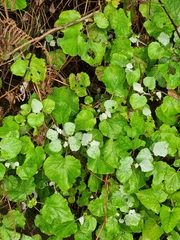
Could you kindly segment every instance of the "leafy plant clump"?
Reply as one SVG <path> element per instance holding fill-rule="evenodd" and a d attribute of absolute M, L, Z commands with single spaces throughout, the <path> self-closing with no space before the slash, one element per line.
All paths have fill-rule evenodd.
<path fill-rule="evenodd" d="M 0 129 L 0 148 L 1 212 L 0 238 L 4 240 L 13 239 L 43 239 L 44 235 L 48 240 L 63 239 L 73 236 L 75 240 L 102 239 L 100 240 L 123 239 L 131 240 L 180 239 L 180 141 L 179 126 L 180 104 L 180 60 L 180 14 L 180 7 L 176 0 L 144 1 L 144 3 L 108 0 L 103 8 L 85 21 L 77 10 L 65 10 L 61 12 L 54 26 L 58 31 L 59 36 L 48 33 L 45 37 L 46 44 L 50 46 L 48 54 L 39 57 L 28 49 L 22 54 L 18 52 L 14 53 L 14 61 L 11 65 L 11 71 L 14 76 L 22 77 L 26 83 L 32 82 L 38 91 L 32 93 L 26 102 L 20 105 L 20 110 L 17 114 L 4 117 Z M 92 91 L 92 77 L 85 71 L 70 74 L 62 85 L 50 86 L 50 91 L 44 95 L 42 90 L 50 67 L 56 71 L 60 70 L 68 57 L 77 57 L 90 68 L 94 68 L 96 84 L 106 90 Z M 26 0 L 11 5 L 11 1 L 5 5 L 7 9 L 19 10 L 27 8 Z M 33 220 L 32 228 L 40 230 L 37 234 L 32 231 L 29 237 L 26 231 L 29 217 Z M 4 2 L 0 1 L 2 7 Z"/>

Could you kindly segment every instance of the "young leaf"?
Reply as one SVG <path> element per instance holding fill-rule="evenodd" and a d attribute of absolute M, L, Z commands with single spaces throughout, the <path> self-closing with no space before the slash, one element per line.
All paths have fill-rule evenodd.
<path fill-rule="evenodd" d="M 39 113 L 42 109 L 43 108 L 43 104 L 38 100 L 37 99 L 33 99 L 31 103 L 32 112 L 37 113 Z"/>
<path fill-rule="evenodd" d="M 133 208 L 132 211 L 131 209 L 127 215 L 125 215 L 124 219 L 127 226 L 136 226 L 138 225 L 141 218 L 141 216 L 138 212 L 137 214 Z"/>
<path fill-rule="evenodd" d="M 152 165 L 153 159 L 153 158 L 151 154 L 151 153 L 148 148 L 145 148 L 141 150 L 138 154 L 136 158 L 137 164 L 138 162 L 141 168 L 142 172 L 149 172 L 153 170 L 154 168 L 153 163 Z"/>
<path fill-rule="evenodd" d="M 153 152 L 155 156 L 160 156 L 165 157 L 168 153 L 168 143 L 166 142 L 158 142 L 154 144 L 153 148 Z"/>
<path fill-rule="evenodd" d="M 80 97 L 86 96 L 87 94 L 86 89 L 90 84 L 89 76 L 86 73 L 82 72 L 76 75 L 72 73 L 70 74 L 69 78 L 70 88 Z"/>
<path fill-rule="evenodd" d="M 79 161 L 75 158 L 73 156 L 69 156 L 67 155 L 64 159 L 61 155 L 57 154 L 55 155 L 53 155 L 47 158 L 44 164 L 44 168 L 45 174 L 49 179 L 57 184 L 61 190 L 65 191 L 69 189 L 73 184 L 74 183 L 76 178 L 80 175 L 80 170 L 81 166 Z"/>
<path fill-rule="evenodd" d="M 180 208 L 173 208 L 171 209 L 170 207 L 163 205 L 162 206 L 160 212 L 160 217 L 162 225 L 162 227 L 166 233 L 169 233 L 170 232 L 175 228 L 177 224 L 180 220 Z"/>
<path fill-rule="evenodd" d="M 74 134 L 75 128 L 75 124 L 71 122 L 67 122 L 65 123 L 63 128 L 67 136 L 70 136 Z"/>
<path fill-rule="evenodd" d="M 132 166 L 133 161 L 132 157 L 124 157 L 126 158 L 122 158 L 120 162 L 121 164 L 119 168 L 117 169 L 116 174 L 117 179 L 122 183 L 123 183 L 129 180 L 130 177 L 132 173 L 131 164 Z"/>
<path fill-rule="evenodd" d="M 55 102 L 52 100 L 48 98 L 47 98 L 42 101 L 43 107 L 43 112 L 48 114 L 52 114 L 51 113 L 55 108 Z"/>
<path fill-rule="evenodd" d="M 94 15 L 94 20 L 96 23 L 98 27 L 103 29 L 108 27 L 109 25 L 108 19 L 107 19 L 104 14 L 105 13 L 99 12 L 98 13 Z"/>

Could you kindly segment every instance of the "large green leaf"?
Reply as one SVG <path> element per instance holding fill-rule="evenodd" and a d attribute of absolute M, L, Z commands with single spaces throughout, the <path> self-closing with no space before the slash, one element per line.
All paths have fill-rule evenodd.
<path fill-rule="evenodd" d="M 58 154 L 57 155 L 53 155 L 47 158 L 44 164 L 44 170 L 46 175 L 50 180 L 56 182 L 59 187 L 61 190 L 65 191 L 69 189 L 73 184 L 74 183 L 76 178 L 80 175 L 80 171 L 81 165 L 79 161 L 80 160 L 78 160 L 72 156 L 67 155 L 65 158 L 62 156 Z"/>
<path fill-rule="evenodd" d="M 88 160 L 87 165 L 88 169 L 95 173 L 100 174 L 109 174 L 114 172 L 114 168 L 107 163 L 106 164 L 106 159 L 105 159 L 101 156 L 97 157 L 99 158 L 94 159 L 90 157 L 88 157 Z"/>
<path fill-rule="evenodd" d="M 163 234 L 163 230 L 158 224 L 155 220 L 151 219 L 147 219 L 142 230 L 142 233 L 143 239 L 153 240 L 156 239 L 160 239 L 161 235 Z"/>
<path fill-rule="evenodd" d="M 67 200 L 64 199 L 61 195 L 62 194 L 53 194 L 53 195 L 47 198 L 44 204 L 42 210 L 41 208 L 41 213 L 44 219 L 50 224 L 54 223 L 58 220 L 59 223 L 62 223 L 72 221 L 74 220 L 73 216 L 68 206 Z"/>
<path fill-rule="evenodd" d="M 161 190 L 157 191 L 156 191 L 151 188 L 149 189 L 141 190 L 136 194 L 138 198 L 141 202 L 147 209 L 151 209 L 153 211 L 158 214 L 160 210 L 160 203 L 164 202 L 167 198 L 168 194 Z"/>
<path fill-rule="evenodd" d="M 120 116 L 118 117 L 120 118 L 111 118 L 101 121 L 99 125 L 99 128 L 103 135 L 113 139 L 117 139 L 120 134 L 121 136 L 124 132 L 124 128 L 127 124 L 127 123 L 124 117 Z"/>
<path fill-rule="evenodd" d="M 173 22 L 177 25 L 175 26 L 179 26 L 180 24 L 180 6 L 178 1 L 174 0 L 162 0 L 162 4 L 163 3 L 166 10 L 170 16 L 173 20 Z"/>
<path fill-rule="evenodd" d="M 28 179 L 26 182 L 26 180 L 22 180 L 18 177 L 19 176 L 15 177 L 11 175 L 9 176 L 4 177 L 3 181 L 5 190 L 8 192 L 8 197 L 10 201 L 25 201 L 27 200 L 27 196 L 31 194 L 35 191 L 35 187 L 34 180 L 33 178 Z"/>
<path fill-rule="evenodd" d="M 79 100 L 77 96 L 73 91 L 66 87 L 62 87 L 58 88 L 53 88 L 53 92 L 50 94 L 49 98 L 53 100 L 56 104 L 55 108 L 52 112 L 52 114 L 58 124 L 64 124 L 70 120 L 68 119 L 78 113 L 79 107 Z"/>
<path fill-rule="evenodd" d="M 77 231 L 77 224 L 73 221 L 68 221 L 61 223 L 61 221 L 57 220 L 53 225 L 52 229 L 52 233 L 55 234 L 59 239 L 59 237 L 63 238 L 63 239 L 72 235 Z"/>
<path fill-rule="evenodd" d="M 162 225 L 163 228 L 166 233 L 168 233 L 172 231 L 176 226 L 177 224 L 180 220 L 180 208 L 173 208 L 171 209 L 170 207 L 163 205 L 162 206 L 160 212 L 160 217 Z"/>
<path fill-rule="evenodd" d="M 104 74 L 102 78 L 102 80 L 104 83 L 106 87 L 106 91 L 107 91 L 112 94 L 114 94 L 121 97 L 125 97 L 127 94 L 128 93 L 126 88 L 124 87 L 125 79 L 125 72 L 123 68 L 117 65 L 111 65 L 105 69 Z"/>

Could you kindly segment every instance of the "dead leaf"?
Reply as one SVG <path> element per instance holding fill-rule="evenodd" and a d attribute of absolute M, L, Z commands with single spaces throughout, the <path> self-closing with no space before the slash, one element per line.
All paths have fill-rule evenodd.
<path fill-rule="evenodd" d="M 54 6 L 54 3 L 52 3 L 49 9 L 49 12 L 52 14 L 54 14 L 56 10 Z"/>

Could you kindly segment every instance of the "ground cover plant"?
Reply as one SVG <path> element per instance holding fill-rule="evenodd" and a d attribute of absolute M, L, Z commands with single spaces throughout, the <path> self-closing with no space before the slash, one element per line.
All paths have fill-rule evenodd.
<path fill-rule="evenodd" d="M 0 238 L 4 240 L 33 239 L 37 240 L 44 239 L 54 240 L 67 239 L 83 240 L 98 239 L 104 240 L 119 239 L 133 239 L 146 240 L 165 239 L 172 240 L 180 238 L 180 138 L 179 130 L 180 98 L 180 6 L 177 0 L 158 0 L 130 1 L 126 0 L 84 1 L 9 0 L 0 2 L 0 67 L 0 84 L 1 88 L 0 107 L 1 122 L 0 133 Z"/>

